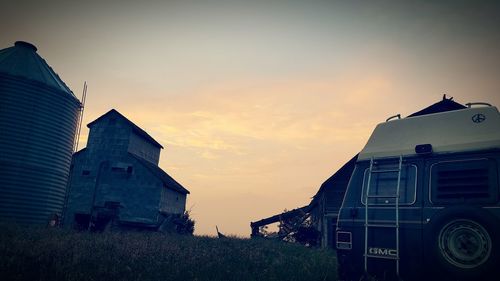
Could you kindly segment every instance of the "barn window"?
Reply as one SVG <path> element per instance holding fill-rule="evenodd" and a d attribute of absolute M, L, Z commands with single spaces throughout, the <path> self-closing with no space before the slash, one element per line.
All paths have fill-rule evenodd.
<path fill-rule="evenodd" d="M 115 167 L 111 167 L 111 171 L 116 172 L 124 172 L 125 170 L 125 168 L 124 167 L 120 167 L 114 166 Z"/>
<path fill-rule="evenodd" d="M 497 179 L 497 169 L 495 161 L 490 159 L 473 159 L 469 160 L 444 161 L 435 163 L 431 166 L 430 191 L 430 198 L 433 203 L 481 203 L 494 202 L 498 196 Z"/>
<path fill-rule="evenodd" d="M 116 162 L 112 164 L 111 169 L 112 172 L 118 172 L 132 174 L 133 172 L 133 165 L 130 163 L 120 162 Z"/>
<path fill-rule="evenodd" d="M 396 194 L 398 182 L 398 166 L 393 164 L 391 165 L 377 165 L 377 167 L 373 168 L 373 171 L 387 170 L 391 170 L 391 172 L 374 173 L 371 174 L 370 181 L 369 196 L 387 196 L 388 198 L 369 198 L 369 203 L 379 205 L 388 205 L 395 204 L 395 198 L 389 198 L 391 196 L 395 196 Z M 415 165 L 403 165 L 401 171 L 399 189 L 399 204 L 406 205 L 410 205 L 414 203 L 416 199 L 416 190 L 417 178 L 416 180 L 417 168 Z M 370 173 L 368 167 L 364 173 L 364 178 L 362 192 L 362 203 L 366 205 L 366 190 Z"/>

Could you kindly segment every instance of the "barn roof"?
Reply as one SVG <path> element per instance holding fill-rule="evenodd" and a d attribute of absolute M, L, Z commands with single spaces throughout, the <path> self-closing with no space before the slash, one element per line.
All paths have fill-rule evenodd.
<path fill-rule="evenodd" d="M 444 95 L 442 100 L 427 107 L 423 109 L 408 116 L 406 117 L 411 117 L 425 115 L 442 112 L 464 109 L 467 107 L 457 102 L 455 102 L 452 97 L 448 99 Z"/>
<path fill-rule="evenodd" d="M 58 75 L 47 63 L 42 57 L 37 54 L 37 48 L 33 45 L 27 42 L 21 41 L 16 41 L 14 46 L 0 50 L 0 72 L 10 75 L 24 78 L 33 81 L 39 82 L 52 88 L 69 94 L 74 97 L 74 94 Z"/>
<path fill-rule="evenodd" d="M 357 159 L 358 155 L 355 155 L 336 172 L 323 183 L 311 202 L 311 206 L 316 204 L 320 194 L 327 189 L 337 189 L 341 192 L 345 192 L 347 185 L 355 166 Z"/>
<path fill-rule="evenodd" d="M 123 120 L 132 127 L 133 131 L 138 135 L 142 137 L 153 145 L 162 149 L 164 148 L 163 146 L 142 129 L 116 110 L 115 109 L 111 109 L 111 110 L 101 116 L 93 121 L 87 124 L 88 129 L 89 128 L 96 123 L 101 122 L 102 120 L 111 116 L 114 116 L 119 118 Z"/>
<path fill-rule="evenodd" d="M 155 176 L 162 181 L 165 186 L 166 187 L 173 190 L 183 194 L 189 194 L 190 192 L 180 184 L 158 166 L 148 161 L 147 161 L 140 157 L 131 153 L 128 153 L 137 160 L 141 164 L 146 168 Z"/>

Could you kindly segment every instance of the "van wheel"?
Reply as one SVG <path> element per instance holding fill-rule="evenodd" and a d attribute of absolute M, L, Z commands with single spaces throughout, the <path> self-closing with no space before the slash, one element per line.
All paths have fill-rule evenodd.
<path fill-rule="evenodd" d="M 496 268 L 500 253 L 500 244 L 494 236 L 499 230 L 499 223 L 487 212 L 481 209 L 477 209 L 469 208 L 458 210 L 454 208 L 447 208 L 441 212 L 432 220 L 427 232 L 426 241 L 432 241 L 429 260 L 432 266 L 437 266 L 438 272 L 443 269 L 451 275 L 454 280 L 480 280 L 479 277 L 488 275 L 494 272 L 498 273 L 500 269 Z"/>
<path fill-rule="evenodd" d="M 465 219 L 458 219 L 450 222 L 443 227 L 440 232 L 438 238 L 439 246 L 442 256 L 447 262 L 460 268 L 467 269 L 474 268 L 479 266 L 487 261 L 491 255 L 492 245 L 491 237 L 484 227 L 474 221 Z"/>

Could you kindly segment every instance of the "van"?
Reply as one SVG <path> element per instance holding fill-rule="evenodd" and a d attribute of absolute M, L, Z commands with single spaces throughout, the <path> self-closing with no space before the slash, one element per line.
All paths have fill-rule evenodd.
<path fill-rule="evenodd" d="M 467 108 L 419 116 L 386 120 L 377 126 L 359 156 L 349 182 L 338 216 L 335 240 L 339 265 L 339 279 L 344 280 L 451 280 L 491 280 L 492 276 L 500 276 L 500 213 L 499 190 L 500 156 L 500 115 L 496 107 L 482 104 L 467 104 Z"/>

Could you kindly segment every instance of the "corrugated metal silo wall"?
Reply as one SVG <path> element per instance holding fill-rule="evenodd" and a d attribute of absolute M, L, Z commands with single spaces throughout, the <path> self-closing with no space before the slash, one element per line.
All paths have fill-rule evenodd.
<path fill-rule="evenodd" d="M 61 214 L 64 203 L 68 176 L 71 161 L 75 130 L 77 123 L 80 103 L 74 96 L 47 86 L 41 83 L 13 76 L 0 73 L 0 220 L 22 224 L 44 224 L 48 222 L 50 216 L 55 213 Z"/>

